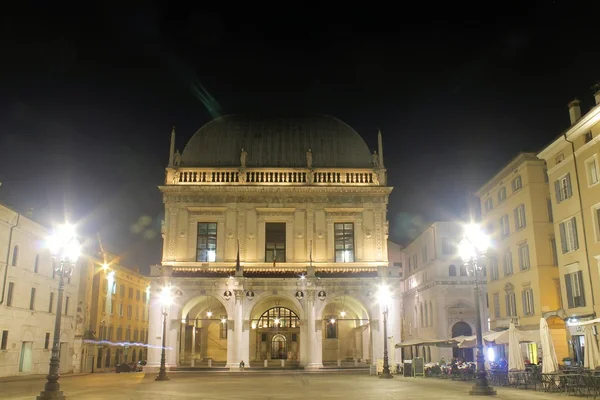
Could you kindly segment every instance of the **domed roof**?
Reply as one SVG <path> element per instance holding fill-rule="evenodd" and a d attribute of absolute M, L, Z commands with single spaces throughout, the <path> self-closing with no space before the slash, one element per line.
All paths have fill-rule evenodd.
<path fill-rule="evenodd" d="M 372 167 L 372 158 L 368 147 L 360 135 L 347 124 L 333 117 L 324 115 L 315 115 L 284 117 L 276 116 L 252 116 L 235 114 L 219 117 L 211 121 L 198 130 L 188 142 L 182 153 L 180 165 L 188 167 L 239 167 L 242 147 L 247 153 L 246 167 L 307 167 L 306 152 L 311 148 L 313 167 L 333 167 L 366 168 Z"/>

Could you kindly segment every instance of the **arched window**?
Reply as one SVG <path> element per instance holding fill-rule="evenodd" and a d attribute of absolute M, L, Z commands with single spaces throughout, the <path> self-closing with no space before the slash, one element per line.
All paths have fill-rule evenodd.
<path fill-rule="evenodd" d="M 425 313 L 424 317 L 425 325 L 425 326 L 429 326 L 429 319 L 428 306 L 426 301 L 425 303 L 424 311 Z"/>
<path fill-rule="evenodd" d="M 13 249 L 12 260 L 11 265 L 16 267 L 17 265 L 19 254 L 19 246 L 17 245 L 15 245 Z"/>
<path fill-rule="evenodd" d="M 271 328 L 275 327 L 284 328 L 294 328 L 299 327 L 299 318 L 294 312 L 287 308 L 281 307 L 274 307 L 264 312 L 259 319 L 257 324 L 257 328 Z"/>
<path fill-rule="evenodd" d="M 449 276 L 456 276 L 456 266 L 454 265 L 450 265 L 449 268 Z"/>
<path fill-rule="evenodd" d="M 460 268 L 460 276 L 468 276 L 467 271 L 467 269 L 465 265 L 461 265 Z"/>
<path fill-rule="evenodd" d="M 421 302 L 419 306 L 420 312 L 420 327 L 422 328 L 424 327 L 423 312 L 423 305 Z"/>
<path fill-rule="evenodd" d="M 34 273 L 38 273 L 39 269 L 39 254 L 37 254 L 35 258 L 34 267 Z"/>

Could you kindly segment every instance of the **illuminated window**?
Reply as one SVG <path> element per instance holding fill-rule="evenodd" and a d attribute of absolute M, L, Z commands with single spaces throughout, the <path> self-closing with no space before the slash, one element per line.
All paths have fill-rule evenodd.
<path fill-rule="evenodd" d="M 257 324 L 257 328 L 294 328 L 299 327 L 299 318 L 294 312 L 289 309 L 282 307 L 275 307 L 266 311 L 259 319 Z"/>
<path fill-rule="evenodd" d="M 216 261 L 217 232 L 217 223 L 213 222 L 209 223 L 198 223 L 197 244 L 197 257 L 196 261 L 203 262 L 212 262 Z"/>
<path fill-rule="evenodd" d="M 338 337 L 338 331 L 337 326 L 338 322 L 336 321 L 335 316 L 327 316 L 326 323 L 326 339 L 337 339 Z"/>
<path fill-rule="evenodd" d="M 265 262 L 286 262 L 286 223 L 265 223 Z"/>
<path fill-rule="evenodd" d="M 354 262 L 354 223 L 334 223 L 335 247 L 335 252 L 336 262 Z"/>

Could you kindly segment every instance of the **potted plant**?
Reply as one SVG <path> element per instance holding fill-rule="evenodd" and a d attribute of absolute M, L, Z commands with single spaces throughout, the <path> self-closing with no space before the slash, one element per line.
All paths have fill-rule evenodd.
<path fill-rule="evenodd" d="M 569 357 L 564 357 L 562 361 L 563 361 L 564 365 L 569 366 L 571 366 L 571 361 L 573 360 Z"/>

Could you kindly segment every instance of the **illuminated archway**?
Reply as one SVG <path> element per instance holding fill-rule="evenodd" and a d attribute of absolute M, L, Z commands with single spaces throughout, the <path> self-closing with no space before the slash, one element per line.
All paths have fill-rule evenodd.
<path fill-rule="evenodd" d="M 275 360 L 284 359 L 291 363 L 300 362 L 300 335 L 302 319 L 304 311 L 297 299 L 286 294 L 278 295 L 264 294 L 254 299 L 255 303 L 253 308 L 249 310 L 250 330 L 249 346 L 250 350 L 250 359 L 254 361 Z"/>
<path fill-rule="evenodd" d="M 227 302 L 222 297 L 212 294 L 195 296 L 189 299 L 181 309 L 181 330 L 180 334 L 182 339 L 179 346 L 179 364 L 186 365 L 206 365 L 210 361 L 213 365 L 227 362 L 228 340 L 228 325 L 229 315 Z"/>
<path fill-rule="evenodd" d="M 341 362 L 366 362 L 372 359 L 372 336 L 368 310 L 360 299 L 351 295 L 341 294 L 337 295 L 334 293 L 325 299 L 320 310 L 320 314 L 322 321 L 322 360 L 324 364 Z"/>

